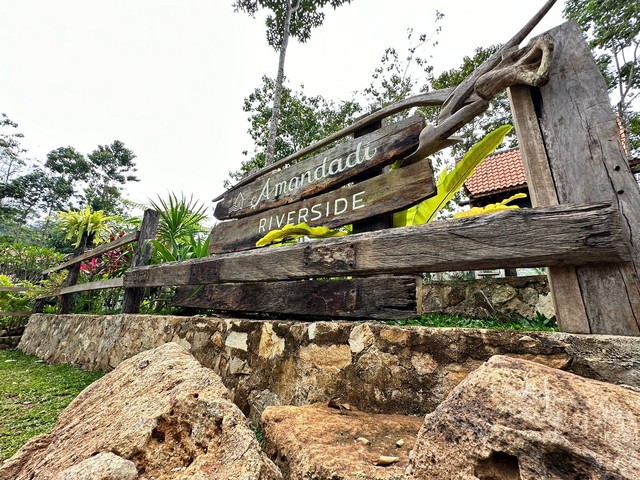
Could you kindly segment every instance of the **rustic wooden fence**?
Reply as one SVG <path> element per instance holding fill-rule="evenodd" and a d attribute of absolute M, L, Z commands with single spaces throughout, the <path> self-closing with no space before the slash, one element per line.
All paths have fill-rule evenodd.
<path fill-rule="evenodd" d="M 422 272 L 547 266 L 560 330 L 569 332 L 640 335 L 640 193 L 625 156 L 602 76 L 576 24 L 567 23 L 542 35 L 521 51 L 505 50 L 502 57 L 481 68 L 456 89 L 426 93 L 385 108 L 356 122 L 351 127 L 245 178 L 218 198 L 215 215 L 221 222 L 211 231 L 210 257 L 179 262 L 144 266 L 149 253 L 138 250 L 134 267 L 120 279 L 81 285 L 69 284 L 59 292 L 63 296 L 87 289 L 124 286 L 128 294 L 123 311 L 136 312 L 144 287 L 178 286 L 175 304 L 231 312 L 254 312 L 350 318 L 395 318 L 413 316 L 419 309 Z M 488 106 L 486 99 L 507 87 L 534 208 L 507 211 L 492 215 L 390 229 L 390 215 L 433 195 L 436 190 L 428 155 L 454 142 L 450 135 Z M 288 246 L 256 249 L 255 242 L 268 231 L 301 222 L 331 227 L 352 224 L 355 235 Z M 422 118 L 414 117 L 383 127 L 381 120 L 407 108 L 424 105 L 442 105 L 438 126 L 425 126 Z M 81 254 L 57 268 L 74 268 L 96 251 Z M 519 33 L 506 47 L 514 47 L 527 35 Z M 335 141 L 350 135 L 352 139 L 324 151 Z M 390 168 L 391 164 L 404 159 L 400 168 Z M 152 237 L 152 228 L 138 239 Z"/>
<path fill-rule="evenodd" d="M 150 209 L 144 212 L 140 230 L 123 236 L 109 243 L 103 244 L 93 249 L 85 251 L 87 239 L 86 234 L 82 237 L 80 244 L 75 250 L 71 258 L 60 264 L 43 271 L 44 276 L 65 269 L 69 270 L 65 286 L 51 293 L 50 295 L 59 297 L 57 313 L 62 314 L 69 313 L 74 293 L 113 288 L 124 287 L 124 277 L 120 277 L 79 284 L 77 283 L 82 263 L 109 252 L 133 243 L 138 242 L 132 261 L 132 268 L 148 265 L 151 254 L 151 245 L 146 241 L 155 238 L 158 225 L 159 213 Z M 144 293 L 144 288 L 129 287 L 125 289 L 122 313 L 137 313 Z M 38 301 L 34 310 L 38 313 L 42 311 L 44 302 Z"/>

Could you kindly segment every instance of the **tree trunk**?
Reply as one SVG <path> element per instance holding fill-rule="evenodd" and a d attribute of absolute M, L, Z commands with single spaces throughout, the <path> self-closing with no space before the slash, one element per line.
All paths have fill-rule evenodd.
<path fill-rule="evenodd" d="M 269 136 L 265 161 L 265 166 L 272 164 L 274 160 L 276 136 L 280 112 L 280 106 L 282 85 L 284 80 L 284 67 L 286 52 L 288 45 L 290 30 L 291 15 L 300 7 L 300 0 L 297 0 L 295 7 L 292 7 L 291 0 L 287 0 L 287 6 L 282 43 L 280 49 L 278 70 L 274 92 L 274 100 L 269 128 Z"/>

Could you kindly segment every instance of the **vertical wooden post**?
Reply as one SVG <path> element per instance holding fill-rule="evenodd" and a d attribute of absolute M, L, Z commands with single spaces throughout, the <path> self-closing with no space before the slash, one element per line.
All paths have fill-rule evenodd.
<path fill-rule="evenodd" d="M 73 300 L 73 293 L 61 295 L 57 311 L 58 314 L 65 314 L 69 313 Z M 76 285 L 79 274 L 81 264 L 78 263 L 68 267 L 68 274 L 66 282 L 67 287 Z M 82 237 L 79 245 L 74 250 L 72 255 L 75 257 L 81 255 L 85 251 L 87 243 L 88 237 L 85 231 Z"/>
<path fill-rule="evenodd" d="M 603 79 L 577 25 L 570 21 L 545 34 L 554 41 L 554 49 L 549 83 L 539 89 L 511 88 L 510 97 L 534 205 L 606 202 L 619 210 L 626 238 L 631 249 L 632 262 L 619 264 L 550 269 L 550 283 L 556 303 L 560 329 L 568 331 L 640 336 L 640 191 L 628 166 Z"/>
<path fill-rule="evenodd" d="M 137 248 L 132 263 L 132 268 L 147 265 L 150 260 L 152 249 L 148 241 L 156 237 L 159 219 L 159 212 L 149 209 L 144 212 L 144 213 L 137 244 Z M 124 298 L 122 310 L 123 313 L 138 313 L 144 294 L 144 288 L 126 288 Z"/>

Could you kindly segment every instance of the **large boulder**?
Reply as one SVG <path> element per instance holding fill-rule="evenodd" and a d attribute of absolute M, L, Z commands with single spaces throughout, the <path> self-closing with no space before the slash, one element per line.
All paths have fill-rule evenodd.
<path fill-rule="evenodd" d="M 640 393 L 631 389 L 587 379 L 559 370 L 528 361 L 501 356 L 495 356 L 465 379 L 436 410 L 427 416 L 418 437 L 407 473 L 411 479 L 521 480 L 540 479 L 636 479 L 640 470 Z"/>
<path fill-rule="evenodd" d="M 267 408 L 262 415 L 265 451 L 274 459 L 288 480 L 402 480 L 416 436 L 423 422 L 422 418 L 389 414 L 373 414 L 354 410 L 347 404 L 333 402 L 334 408 L 319 404 L 304 406 L 275 406 Z"/>
<path fill-rule="evenodd" d="M 28 443 L 0 468 L 0 479 L 37 480 L 83 478 L 76 475 L 87 468 L 94 469 L 96 479 L 105 472 L 116 471 L 120 473 L 110 478 L 132 479 L 131 461 L 135 467 L 137 478 L 161 480 L 176 479 L 280 479 L 281 475 L 275 466 L 262 452 L 242 413 L 230 400 L 231 396 L 216 374 L 201 365 L 182 347 L 173 342 L 144 352 L 120 364 L 116 369 L 85 389 L 62 414 L 51 434 L 37 437 Z M 99 456 L 106 452 L 112 453 L 114 457 Z"/>

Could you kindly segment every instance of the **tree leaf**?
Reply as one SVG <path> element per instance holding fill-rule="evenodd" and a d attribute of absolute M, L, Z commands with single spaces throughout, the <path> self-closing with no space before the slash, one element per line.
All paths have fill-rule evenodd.
<path fill-rule="evenodd" d="M 410 226 L 431 222 L 440 210 L 451 200 L 467 179 L 471 176 L 478 165 L 501 144 L 504 138 L 512 129 L 512 125 L 503 125 L 488 134 L 469 150 L 453 169 L 449 170 L 445 169 L 439 176 L 437 186 L 437 195 L 422 202 L 416 206 L 406 211 L 406 220 L 405 225 Z M 401 226 L 402 222 L 401 212 L 394 217 L 394 226 Z"/>

